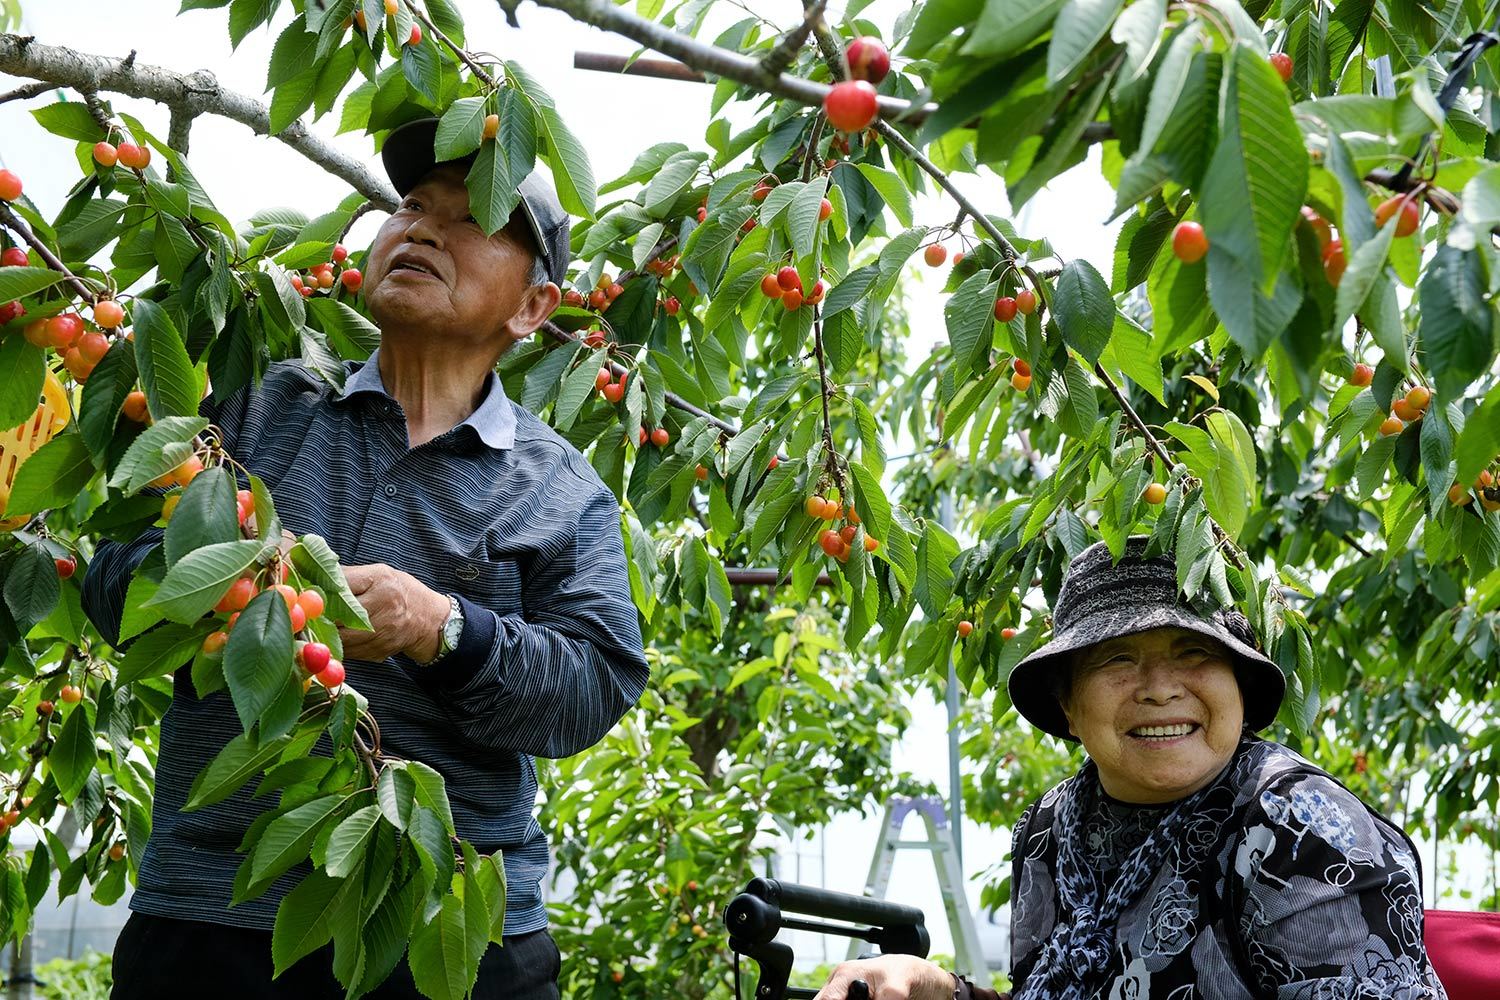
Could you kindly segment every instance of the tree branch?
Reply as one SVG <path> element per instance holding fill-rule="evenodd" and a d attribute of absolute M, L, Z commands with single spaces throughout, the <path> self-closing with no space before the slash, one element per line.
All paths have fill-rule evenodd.
<path fill-rule="evenodd" d="M 186 105 L 198 113 L 208 113 L 238 121 L 261 135 L 269 135 L 269 113 L 266 106 L 244 95 L 222 88 L 212 73 L 205 70 L 185 75 L 159 67 L 135 64 L 133 57 L 122 60 L 41 44 L 14 34 L 0 35 L 0 72 L 88 92 L 105 91 L 156 101 L 171 108 Z M 363 163 L 344 154 L 310 132 L 301 120 L 292 123 L 274 136 L 333 175 L 338 176 L 384 210 L 393 211 L 398 202 L 392 187 Z"/>
<path fill-rule="evenodd" d="M 61 273 L 76 292 L 89 302 L 93 302 L 100 292 L 90 288 L 61 261 L 40 238 L 35 235 L 21 218 L 17 216 L 8 204 L 0 203 L 0 223 L 15 233 L 22 240 L 31 246 L 49 267 Z"/>
<path fill-rule="evenodd" d="M 732 80 L 774 95 L 812 106 L 821 106 L 830 86 L 770 71 L 758 60 L 699 40 L 672 30 L 606 0 L 534 0 L 539 6 L 562 11 L 577 21 L 624 36 L 676 59 L 699 71 Z M 883 118 L 919 125 L 938 109 L 931 104 L 917 106 L 908 101 L 882 95 L 878 99 L 879 114 Z M 501 0 L 502 10 L 507 6 L 506 0 Z"/>
<path fill-rule="evenodd" d="M 766 72 L 780 75 L 794 62 L 798 52 L 805 43 L 809 35 L 822 18 L 826 5 L 826 0 L 813 0 L 805 8 L 803 21 L 796 27 L 786 33 L 773 49 L 762 58 L 761 63 Z"/>

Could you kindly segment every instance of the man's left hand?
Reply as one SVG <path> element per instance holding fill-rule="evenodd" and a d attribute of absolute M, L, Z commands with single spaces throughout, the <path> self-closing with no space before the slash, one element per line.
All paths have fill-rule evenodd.
<path fill-rule="evenodd" d="M 345 567 L 345 574 L 350 587 L 371 621 L 372 631 L 340 629 L 345 658 L 378 662 L 398 653 L 404 653 L 418 662 L 426 662 L 436 657 L 442 627 L 450 611 L 449 600 L 445 595 L 432 590 L 411 575 L 382 563 Z"/>

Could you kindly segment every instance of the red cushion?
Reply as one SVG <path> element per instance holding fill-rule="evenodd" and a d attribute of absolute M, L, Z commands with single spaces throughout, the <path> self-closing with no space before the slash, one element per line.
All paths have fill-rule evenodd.
<path fill-rule="evenodd" d="M 1442 910 L 1426 910 L 1425 915 L 1425 941 L 1431 961 L 1451 1000 L 1494 1000 L 1500 996 L 1500 913 Z"/>

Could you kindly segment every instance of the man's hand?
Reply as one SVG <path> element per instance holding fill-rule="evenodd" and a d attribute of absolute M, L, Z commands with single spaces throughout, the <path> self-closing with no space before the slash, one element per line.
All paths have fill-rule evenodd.
<path fill-rule="evenodd" d="M 850 983 L 863 979 L 869 987 L 871 1000 L 952 1000 L 954 989 L 952 976 L 933 963 L 911 956 L 890 955 L 870 960 L 843 963 L 836 967 L 829 980 L 817 995 L 816 1000 L 846 1000 Z"/>
<path fill-rule="evenodd" d="M 421 663 L 431 660 L 438 652 L 441 628 L 450 611 L 449 599 L 444 595 L 430 589 L 414 577 L 383 563 L 345 567 L 345 574 L 351 589 L 370 619 L 373 631 L 340 629 L 345 658 L 377 662 L 400 652 Z"/>

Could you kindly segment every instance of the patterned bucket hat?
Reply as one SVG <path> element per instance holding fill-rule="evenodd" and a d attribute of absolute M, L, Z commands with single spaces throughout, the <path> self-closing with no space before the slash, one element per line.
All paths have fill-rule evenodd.
<path fill-rule="evenodd" d="M 1103 541 L 1082 552 L 1069 564 L 1053 614 L 1053 634 L 1049 641 L 1026 656 L 1012 670 L 1007 681 L 1011 700 L 1020 714 L 1038 728 L 1061 739 L 1076 742 L 1055 694 L 1053 680 L 1071 671 L 1072 653 L 1103 641 L 1165 627 L 1183 628 L 1217 640 L 1229 648 L 1243 699 L 1246 725 L 1257 732 L 1274 721 L 1285 693 L 1286 679 L 1278 666 L 1257 649 L 1254 635 L 1245 616 L 1237 611 L 1218 611 L 1205 618 L 1182 599 L 1177 583 L 1175 562 L 1167 556 L 1142 558 L 1148 539 L 1141 535 L 1128 539 L 1124 556 L 1117 565 Z"/>

